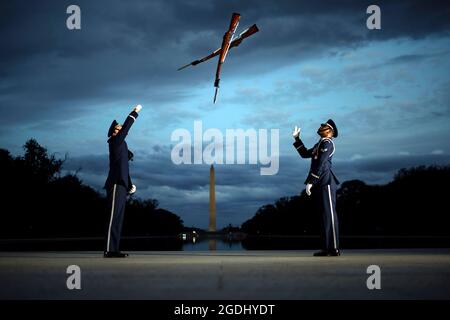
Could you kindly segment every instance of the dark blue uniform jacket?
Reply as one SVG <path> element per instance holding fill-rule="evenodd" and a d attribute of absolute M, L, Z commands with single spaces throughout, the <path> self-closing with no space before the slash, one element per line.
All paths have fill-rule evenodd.
<path fill-rule="evenodd" d="M 128 191 L 131 187 L 131 179 L 129 173 L 129 166 L 128 162 L 132 157 L 132 153 L 128 149 L 127 143 L 125 141 L 128 132 L 138 115 L 134 110 L 128 116 L 123 125 L 122 128 L 116 136 L 112 136 L 108 139 L 109 149 L 109 172 L 104 188 L 110 190 L 115 183 L 124 186 Z"/>
<path fill-rule="evenodd" d="M 310 170 L 308 175 L 304 183 L 306 184 L 310 183 L 316 186 L 335 185 L 339 184 L 339 182 L 332 170 L 332 158 L 335 149 L 333 140 L 330 138 L 323 138 L 310 149 L 307 149 L 299 138 L 295 139 L 294 146 L 302 158 L 312 158 Z"/>

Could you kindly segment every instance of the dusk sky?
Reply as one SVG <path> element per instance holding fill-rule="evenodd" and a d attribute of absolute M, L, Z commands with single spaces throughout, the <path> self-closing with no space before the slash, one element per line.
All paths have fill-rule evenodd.
<path fill-rule="evenodd" d="M 275 176 L 261 176 L 259 165 L 216 164 L 217 226 L 238 225 L 254 215 L 259 207 L 284 197 L 301 193 L 310 162 L 300 159 L 292 145 L 292 129 L 296 124 L 302 128 L 302 139 L 310 147 L 318 140 L 317 127 L 331 117 L 340 129 L 333 161 L 335 173 L 341 181 L 359 179 L 371 184 L 386 184 L 400 168 L 421 165 L 450 165 L 450 3 L 446 1 L 245 1 L 163 0 L 103 1 L 0 1 L 0 146 L 15 155 L 23 154 L 22 146 L 28 138 L 34 138 L 58 157 L 68 154 L 63 173 L 76 173 L 87 184 L 101 192 L 108 172 L 107 130 L 112 120 L 123 121 L 134 105 L 141 104 L 143 108 L 127 139 L 128 146 L 136 156 L 129 169 L 139 198 L 156 198 L 162 207 L 179 215 L 187 226 L 208 227 L 209 165 L 173 165 L 170 155 L 175 142 L 171 141 L 172 132 L 181 127 L 193 133 L 194 120 L 203 121 L 203 129 L 216 128 L 225 133 L 225 129 L 280 129 L 280 170 Z M 229 52 L 222 70 L 218 103 L 212 103 L 217 58 L 181 71 L 176 69 L 219 48 L 233 12 L 242 14 L 237 33 L 256 23 L 260 31 Z M 381 30 L 370 30 L 366 27 L 367 7 L 376 3 L 381 9 Z M 76 3 L 81 9 L 81 30 L 68 30 L 66 7 Z"/>

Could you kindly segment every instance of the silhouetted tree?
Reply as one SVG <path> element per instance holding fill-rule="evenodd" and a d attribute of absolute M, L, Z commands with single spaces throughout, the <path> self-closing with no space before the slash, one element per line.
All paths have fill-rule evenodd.
<path fill-rule="evenodd" d="M 23 177 L 36 183 L 47 183 L 56 177 L 55 175 L 60 172 L 64 160 L 56 159 L 54 155 L 49 155 L 46 148 L 38 144 L 38 142 L 34 139 L 29 139 L 23 146 L 25 153 L 23 157 L 16 158 L 16 162 L 19 167 L 21 167 Z"/>
<path fill-rule="evenodd" d="M 175 235 L 179 233 L 183 230 L 183 221 L 176 215 L 166 210 L 158 208 L 158 201 L 153 199 L 143 201 L 132 199 L 127 202 L 126 214 L 127 218 L 124 223 L 124 229 L 123 231 L 124 235 L 146 236 L 151 235 Z"/>

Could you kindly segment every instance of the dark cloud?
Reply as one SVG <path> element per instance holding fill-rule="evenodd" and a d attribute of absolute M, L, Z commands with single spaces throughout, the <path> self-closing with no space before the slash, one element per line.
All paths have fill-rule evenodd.
<path fill-rule="evenodd" d="M 384 66 L 391 65 L 405 64 L 422 62 L 429 59 L 450 56 L 450 51 L 445 51 L 441 52 L 424 54 L 407 54 L 398 56 L 391 59 L 383 63 Z M 378 67 L 379 66 L 374 66 L 374 68 Z"/>
<path fill-rule="evenodd" d="M 392 98 L 392 95 L 375 95 L 374 98 L 377 99 L 388 99 Z"/>
<path fill-rule="evenodd" d="M 178 73 L 176 68 L 215 49 L 220 43 L 231 12 L 238 11 L 242 14 L 241 29 L 256 22 L 262 30 L 241 46 L 239 55 L 231 55 L 225 71 L 228 78 L 233 78 L 237 72 L 269 72 L 275 68 L 307 58 L 333 53 L 333 48 L 357 46 L 369 41 L 403 37 L 419 38 L 428 36 L 449 34 L 449 3 L 445 1 L 381 1 L 377 3 L 382 9 L 382 30 L 374 32 L 365 28 L 366 10 L 371 1 L 217 1 L 209 3 L 202 1 L 136 1 L 131 2 L 115 1 L 78 1 L 82 14 L 82 31 L 68 31 L 65 27 L 67 1 L 2 1 L 0 13 L 0 50 L 1 54 L 0 65 L 0 113 L 8 115 L 0 120 L 6 125 L 14 118 L 24 122 L 46 117 L 62 118 L 54 109 L 63 110 L 65 115 L 78 116 L 103 103 L 118 102 L 147 97 L 159 105 L 176 102 L 186 98 L 189 91 L 185 86 L 195 86 L 209 81 L 214 68 L 211 63 Z M 396 62 L 422 58 L 417 56 L 402 56 Z M 8 113 L 16 105 L 22 106 Z"/>

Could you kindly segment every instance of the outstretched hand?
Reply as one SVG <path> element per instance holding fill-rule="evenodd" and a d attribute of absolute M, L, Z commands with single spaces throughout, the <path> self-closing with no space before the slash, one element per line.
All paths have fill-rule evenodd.
<path fill-rule="evenodd" d="M 294 138 L 299 138 L 300 134 L 301 128 L 300 128 L 297 126 L 296 125 L 292 133 L 292 134 Z"/>
<path fill-rule="evenodd" d="M 139 112 L 142 108 L 143 107 L 139 104 L 135 106 L 133 110 L 138 113 L 139 113 Z"/>
<path fill-rule="evenodd" d="M 131 195 L 135 193 L 136 191 L 136 186 L 133 184 L 130 189 L 128 193 Z"/>

